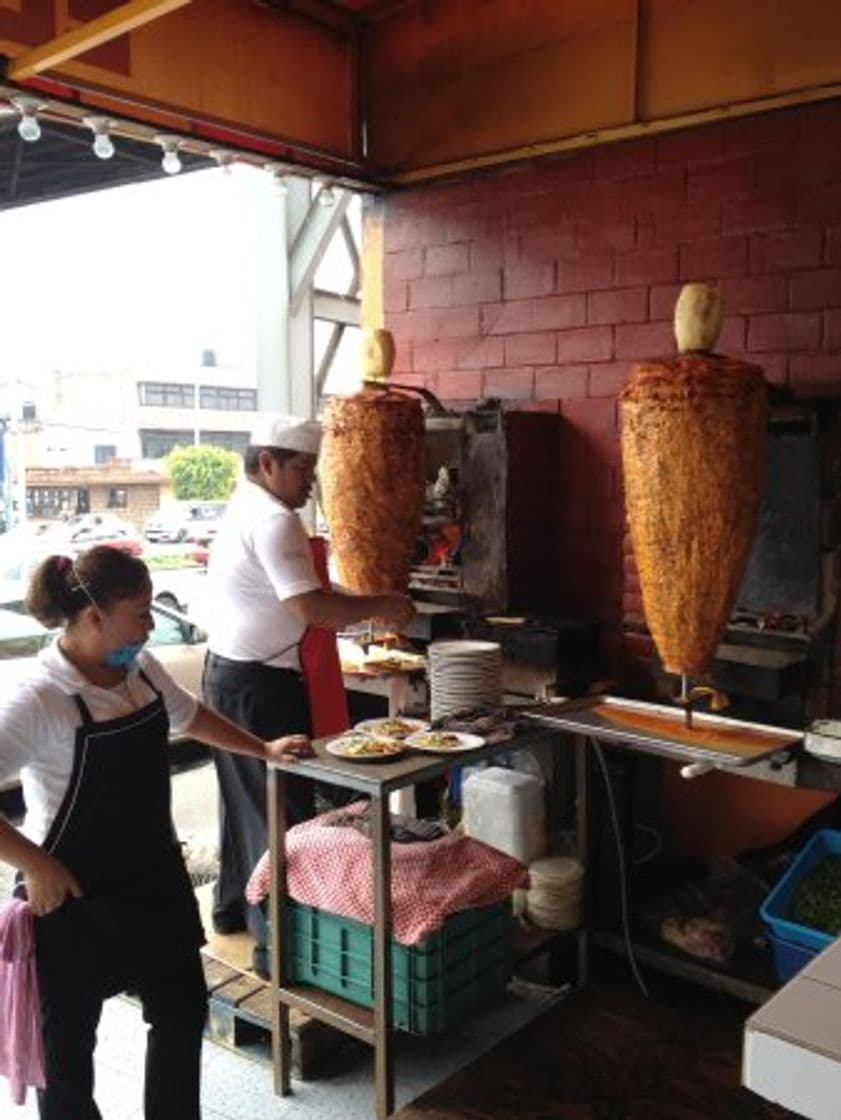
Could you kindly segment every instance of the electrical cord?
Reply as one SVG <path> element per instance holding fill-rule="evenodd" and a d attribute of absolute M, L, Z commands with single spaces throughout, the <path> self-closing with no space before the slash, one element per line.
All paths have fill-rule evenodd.
<path fill-rule="evenodd" d="M 643 995 L 649 999 L 649 992 L 636 961 L 631 940 L 627 900 L 628 889 L 625 856 L 619 826 L 618 818 L 612 786 L 601 746 L 596 739 L 591 739 L 590 743 L 594 751 L 604 782 L 616 844 L 620 879 L 620 899 L 624 941 L 628 958 L 632 972 Z"/>

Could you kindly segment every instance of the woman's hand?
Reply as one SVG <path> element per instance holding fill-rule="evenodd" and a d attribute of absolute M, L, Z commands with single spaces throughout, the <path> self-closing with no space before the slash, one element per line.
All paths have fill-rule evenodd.
<path fill-rule="evenodd" d="M 308 738 L 304 735 L 296 734 L 279 738 L 265 743 L 265 754 L 268 761 L 293 761 L 299 758 L 313 757 L 314 753 Z"/>
<path fill-rule="evenodd" d="M 25 871 L 24 879 L 28 900 L 35 916 L 42 917 L 61 906 L 68 897 L 81 897 L 82 891 L 78 881 L 66 866 L 48 853 L 43 852 L 32 866 Z"/>

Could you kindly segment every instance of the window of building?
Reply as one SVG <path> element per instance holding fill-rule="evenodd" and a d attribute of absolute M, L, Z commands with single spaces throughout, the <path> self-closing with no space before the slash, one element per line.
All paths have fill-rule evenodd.
<path fill-rule="evenodd" d="M 126 488 L 118 487 L 110 487 L 108 494 L 107 508 L 112 509 L 126 509 L 128 505 L 128 497 Z"/>
<path fill-rule="evenodd" d="M 47 519 L 65 517 L 89 511 L 89 493 L 87 489 L 52 487 L 27 487 L 27 511 L 30 516 Z"/>
<path fill-rule="evenodd" d="M 138 382 L 139 401 L 140 405 L 145 406 L 180 408 L 194 408 L 195 396 L 194 386 L 188 383 L 148 382 Z"/>
<path fill-rule="evenodd" d="M 103 465 L 108 463 L 115 459 L 117 454 L 117 449 L 115 445 L 95 445 L 94 450 L 94 460 L 96 465 Z"/>
<path fill-rule="evenodd" d="M 228 387 L 200 386 L 200 408 L 237 411 L 254 411 L 257 407 L 257 396 L 256 389 Z"/>
<path fill-rule="evenodd" d="M 141 453 L 143 458 L 156 459 L 164 457 L 176 446 L 193 446 L 193 433 L 188 430 L 172 430 L 140 429 Z"/>
<path fill-rule="evenodd" d="M 200 444 L 220 447 L 243 455 L 249 443 L 249 432 L 201 431 L 200 436 Z"/>

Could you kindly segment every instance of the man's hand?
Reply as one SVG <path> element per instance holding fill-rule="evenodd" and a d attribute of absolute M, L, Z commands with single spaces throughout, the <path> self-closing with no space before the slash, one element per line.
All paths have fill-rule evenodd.
<path fill-rule="evenodd" d="M 397 593 L 387 593 L 376 596 L 378 601 L 373 617 L 375 621 L 394 626 L 398 628 L 409 623 L 415 617 L 416 612 L 413 602 L 408 596 Z"/>
<path fill-rule="evenodd" d="M 308 738 L 304 735 L 296 734 L 279 738 L 265 743 L 265 756 L 268 761 L 295 761 L 296 759 L 312 757 L 314 753 Z"/>
<path fill-rule="evenodd" d="M 24 879 L 28 900 L 35 916 L 41 917 L 57 909 L 70 897 L 81 897 L 82 891 L 78 881 L 66 866 L 48 853 L 43 852 L 33 867 L 25 872 Z"/>

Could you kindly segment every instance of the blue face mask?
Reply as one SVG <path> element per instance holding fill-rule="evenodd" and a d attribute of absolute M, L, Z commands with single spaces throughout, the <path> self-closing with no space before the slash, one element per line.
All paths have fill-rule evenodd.
<path fill-rule="evenodd" d="M 126 668 L 132 666 L 145 643 L 141 642 L 129 642 L 105 654 L 103 661 L 106 666 L 117 668 Z"/>

